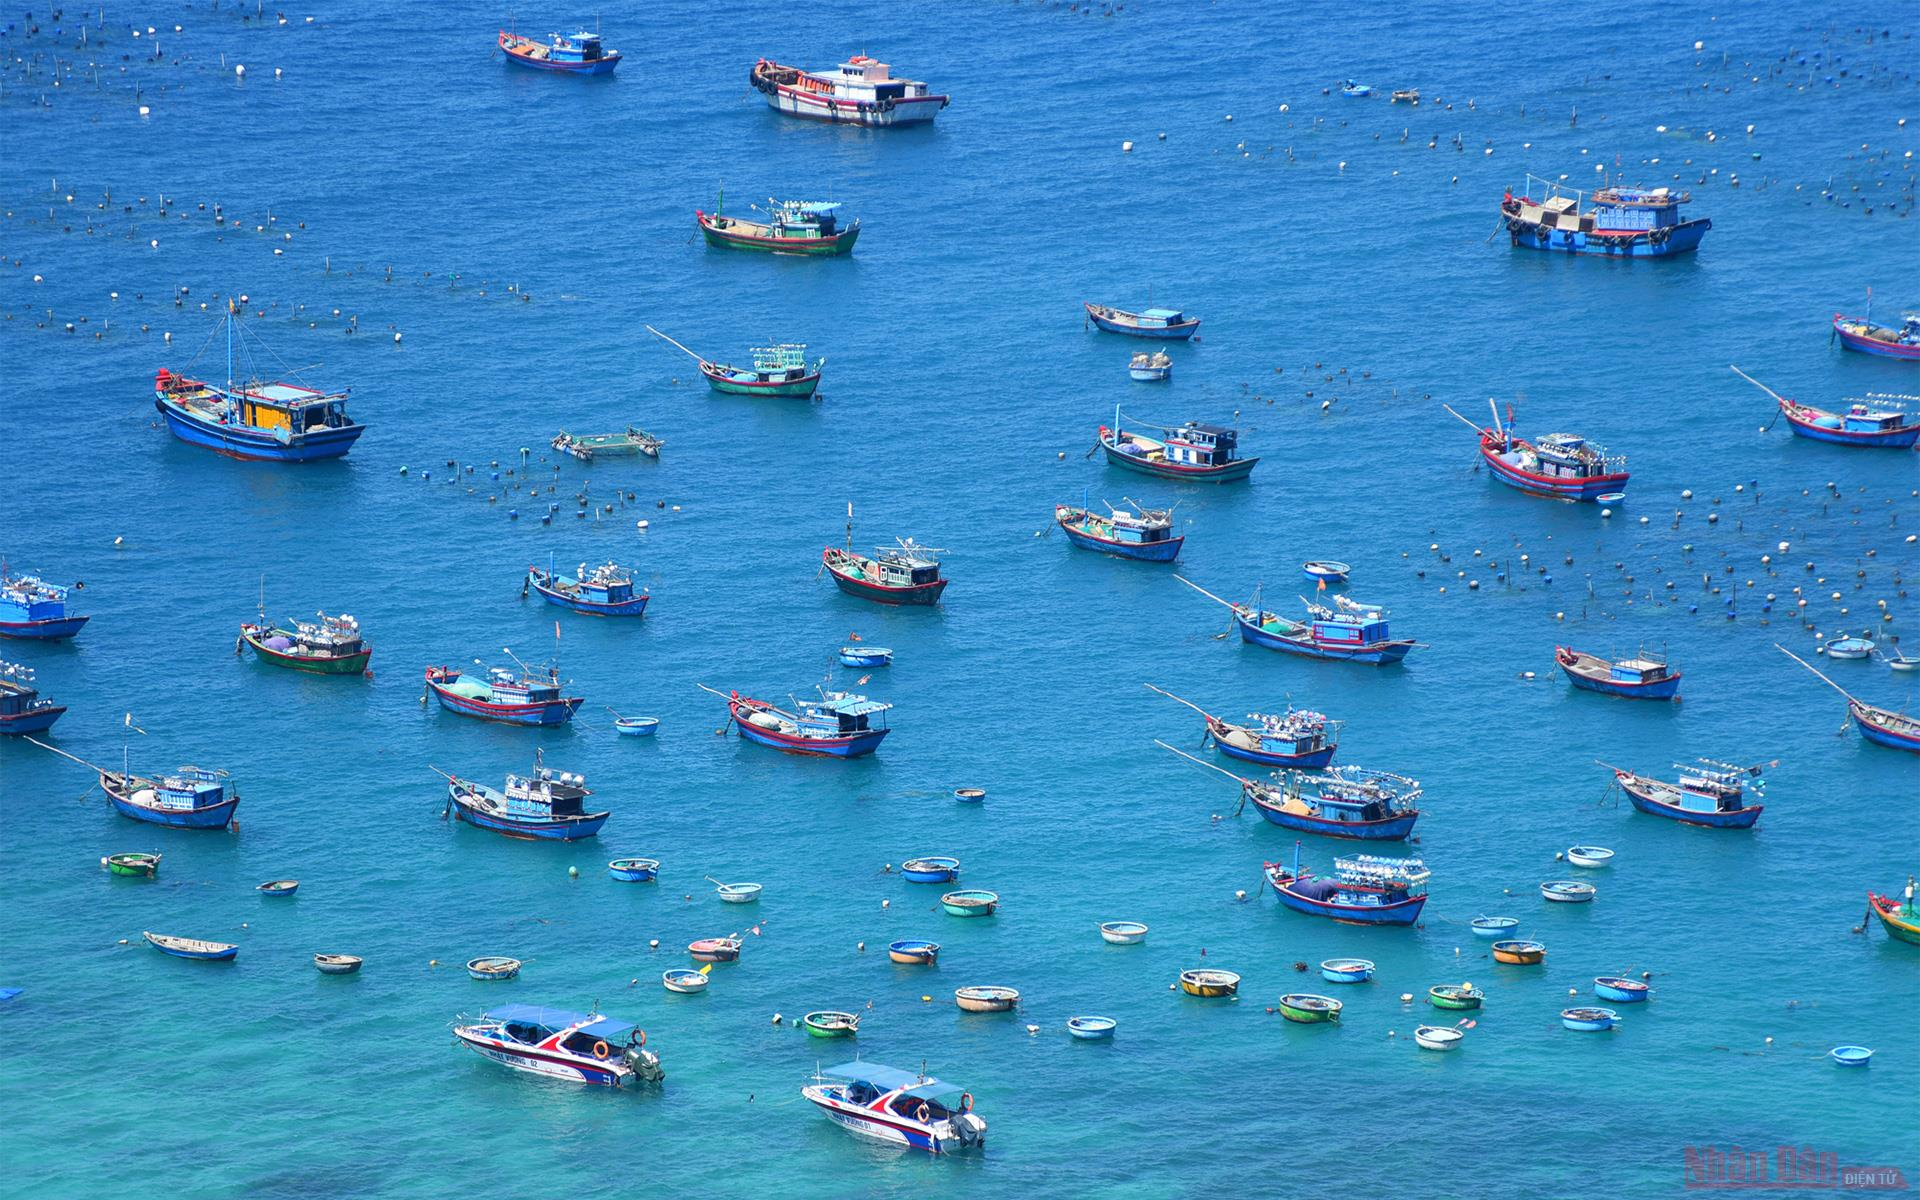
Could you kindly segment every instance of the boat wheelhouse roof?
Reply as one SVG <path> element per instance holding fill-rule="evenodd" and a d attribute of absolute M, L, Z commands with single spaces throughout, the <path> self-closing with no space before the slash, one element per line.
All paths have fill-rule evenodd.
<path fill-rule="evenodd" d="M 312 403 L 317 400 L 339 398 L 320 390 L 283 382 L 267 382 L 236 386 L 234 390 L 236 394 L 268 403 L 292 407 Z"/>
<path fill-rule="evenodd" d="M 829 214 L 842 206 L 841 202 L 824 202 L 787 200 L 780 202 L 782 209 L 792 213 L 811 215 Z"/>
<path fill-rule="evenodd" d="M 890 710 L 892 705 L 888 703 L 872 700 L 862 696 L 834 693 L 828 693 L 819 700 L 802 702 L 804 706 L 849 717 L 860 717 Z"/>
<path fill-rule="evenodd" d="M 1151 318 L 1170 320 L 1178 320 L 1184 316 L 1182 310 L 1159 307 L 1153 307 L 1144 310 L 1138 315 Z"/>
<path fill-rule="evenodd" d="M 889 1091 L 897 1089 L 912 1089 L 914 1094 L 922 1094 L 922 1089 L 931 1087 L 941 1090 L 951 1088 L 939 1080 L 917 1073 L 875 1063 L 854 1061 L 820 1071 L 821 1076 L 868 1084 Z"/>
<path fill-rule="evenodd" d="M 490 1008 L 484 1015 L 484 1019 L 508 1023 L 526 1023 L 539 1025 L 556 1031 L 579 1025 L 579 1032 L 605 1039 L 622 1037 L 635 1028 L 635 1024 L 600 1015 L 536 1005 L 511 1004 Z"/>

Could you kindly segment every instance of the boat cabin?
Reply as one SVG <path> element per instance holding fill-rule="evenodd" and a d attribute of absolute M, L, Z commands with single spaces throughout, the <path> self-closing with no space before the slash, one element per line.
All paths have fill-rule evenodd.
<path fill-rule="evenodd" d="M 1237 430 L 1191 421 L 1171 432 L 1165 443 L 1167 461 L 1187 466 L 1204 467 L 1218 467 L 1235 460 L 1237 445 Z"/>
<path fill-rule="evenodd" d="M 939 562 L 919 552 L 908 542 L 898 548 L 879 548 L 873 561 L 878 583 L 883 586 L 899 588 L 932 584 L 939 580 Z"/>
<path fill-rule="evenodd" d="M 1543 437 L 1534 445 L 1538 462 L 1531 468 L 1540 474 L 1566 478 L 1583 478 L 1610 473 L 1618 465 L 1607 456 L 1604 447 L 1597 446 L 1577 435 L 1554 433 Z"/>
<path fill-rule="evenodd" d="M 780 344 L 775 346 L 753 348 L 753 369 L 763 378 L 770 381 L 792 381 L 801 379 L 808 373 L 804 344 Z"/>
<path fill-rule="evenodd" d="M 220 805 L 225 799 L 224 773 L 187 766 L 156 781 L 149 807 L 169 811 L 189 812 Z"/>
<path fill-rule="evenodd" d="M 1680 771 L 1675 806 L 1687 811 L 1704 812 L 1734 812 L 1746 808 L 1745 776 L 1758 773 L 1754 770 L 1701 760 L 1694 765 L 1676 764 L 1676 769 Z"/>
<path fill-rule="evenodd" d="M 30 711 L 35 708 L 49 706 L 49 702 L 36 702 L 35 673 L 31 667 L 12 663 L 0 662 L 0 717 L 14 716 Z"/>
<path fill-rule="evenodd" d="M 802 74 L 800 86 L 808 90 L 869 102 L 924 96 L 928 94 L 928 85 L 922 82 L 890 77 L 890 65 L 864 55 L 856 55 L 841 64 L 830 74 Z"/>
<path fill-rule="evenodd" d="M 1905 426 L 1905 412 L 1884 407 L 1882 402 L 1892 400 L 1914 400 L 1914 397 L 1872 393 L 1863 400 L 1849 402 L 1847 410 L 1840 416 L 1839 427 L 1847 432 L 1858 433 L 1883 433 L 1897 431 Z"/>
<path fill-rule="evenodd" d="M 635 1027 L 629 1023 L 596 1014 L 586 1014 L 532 1005 L 505 1005 L 489 1011 L 483 1019 L 497 1024 L 501 1037 L 530 1046 L 539 1046 L 562 1034 L 552 1046 L 582 1057 L 600 1057 L 594 1053 L 595 1043 L 604 1042 L 613 1047 L 623 1046 Z"/>
<path fill-rule="evenodd" d="M 301 651 L 310 656 L 339 658 L 352 656 L 362 650 L 363 642 L 357 620 L 348 615 L 332 617 L 323 614 L 320 623 L 295 621 L 296 640 Z"/>
<path fill-rule="evenodd" d="M 1668 679 L 1672 674 L 1669 665 L 1664 662 L 1642 657 L 1610 663 L 1608 676 L 1611 681 L 1631 685 L 1649 684 Z"/>
<path fill-rule="evenodd" d="M 610 561 L 587 571 L 584 563 L 580 564 L 574 591 L 583 599 L 593 603 L 616 604 L 630 601 L 635 597 L 631 573 Z M 560 590 L 566 590 L 563 584 Z"/>
<path fill-rule="evenodd" d="M 1391 640 L 1386 614 L 1378 612 L 1362 615 L 1320 611 L 1315 612 L 1311 627 L 1312 638 L 1317 643 L 1337 646 L 1360 647 Z"/>
<path fill-rule="evenodd" d="M 865 1108 L 877 1107 L 885 1099 L 881 1111 L 924 1125 L 958 1117 L 965 1111 L 962 1088 L 930 1077 L 878 1064 L 856 1061 L 821 1072 L 821 1078 L 837 1080 L 841 1099 L 847 1104 Z M 918 1115 L 923 1104 L 928 1112 L 925 1120 Z"/>
<path fill-rule="evenodd" d="M 837 202 L 784 201 L 771 213 L 771 228 L 775 237 L 806 239 L 832 238 L 839 232 L 835 212 L 841 205 Z"/>
<path fill-rule="evenodd" d="M 65 616 L 68 588 L 47 583 L 34 575 L 6 577 L 0 589 L 0 619 L 21 622 L 58 619 Z"/>
<path fill-rule="evenodd" d="M 1148 545 L 1166 542 L 1173 538 L 1170 510 L 1142 510 L 1139 514 L 1117 509 L 1111 511 L 1109 522 L 1111 540 L 1129 544 Z"/>
<path fill-rule="evenodd" d="M 1422 860 L 1415 858 L 1404 859 L 1367 855 L 1335 858 L 1335 872 L 1341 884 L 1343 893 L 1358 899 L 1342 899 L 1346 903 L 1369 903 L 1394 902 L 1425 893 L 1430 874 Z"/>
<path fill-rule="evenodd" d="M 531 774 L 525 776 L 512 774 L 507 775 L 505 793 L 508 811 L 514 815 L 566 817 L 587 815 L 582 801 L 592 793 L 585 785 L 584 776 L 537 765 Z"/>
<path fill-rule="evenodd" d="M 505 668 L 495 667 L 489 669 L 488 676 L 493 702 L 507 704 L 531 704 L 552 703 L 560 700 L 560 687 L 556 672 L 549 672 L 548 678 L 542 679 L 529 675 L 521 676 Z"/>
<path fill-rule="evenodd" d="M 1305 798 L 1318 806 L 1320 816 L 1328 820 L 1359 822 L 1383 820 L 1412 811 L 1422 792 L 1418 781 L 1383 772 L 1347 767 L 1316 774 L 1296 772 L 1287 775 L 1286 787 L 1289 797 L 1300 797 L 1304 785 L 1317 794 Z"/>
<path fill-rule="evenodd" d="M 1305 710 L 1290 710 L 1284 715 L 1250 713 L 1248 717 L 1263 749 L 1271 751 L 1283 746 L 1288 748 L 1277 751 L 1294 755 L 1303 755 L 1325 748 L 1329 723 L 1324 714 Z"/>
<path fill-rule="evenodd" d="M 1184 324 L 1190 320 L 1182 310 L 1156 307 L 1143 310 L 1137 315 L 1139 327 L 1144 329 L 1167 328 Z"/>
<path fill-rule="evenodd" d="M 823 692 L 820 700 L 805 700 L 798 703 L 798 732 L 802 737 L 839 738 L 886 727 L 884 720 L 875 725 L 873 718 L 888 711 L 892 705 L 849 693 Z"/>
<path fill-rule="evenodd" d="M 1555 183 L 1530 178 L 1529 183 L 1548 182 L 1545 196 L 1538 200 L 1523 196 L 1518 200 L 1518 219 L 1557 230 L 1587 233 L 1644 233 L 1654 229 L 1682 224 L 1679 207 L 1691 201 L 1690 193 L 1675 193 L 1666 187 L 1648 188 L 1617 186 L 1599 188 L 1589 194 Z"/>
<path fill-rule="evenodd" d="M 557 34 L 549 34 L 549 43 L 543 47 L 529 47 L 530 51 L 541 48 L 546 53 L 530 55 L 559 64 L 581 64 L 597 62 L 608 56 L 599 33 L 580 31 L 568 38 Z"/>

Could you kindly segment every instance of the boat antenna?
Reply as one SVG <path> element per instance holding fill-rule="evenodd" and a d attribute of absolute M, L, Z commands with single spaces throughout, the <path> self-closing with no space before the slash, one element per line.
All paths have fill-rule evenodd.
<path fill-rule="evenodd" d="M 265 619 L 264 608 L 264 573 L 261 574 L 257 610 L 260 621 L 264 624 Z"/>
<path fill-rule="evenodd" d="M 1778 402 L 1783 404 L 1792 403 L 1779 394 L 1739 369 L 1736 365 L 1730 365 L 1729 369 L 1751 384 L 1770 395 Z"/>
<path fill-rule="evenodd" d="M 853 502 L 850 499 L 847 503 L 846 548 L 847 552 L 851 555 L 852 534 Z"/>

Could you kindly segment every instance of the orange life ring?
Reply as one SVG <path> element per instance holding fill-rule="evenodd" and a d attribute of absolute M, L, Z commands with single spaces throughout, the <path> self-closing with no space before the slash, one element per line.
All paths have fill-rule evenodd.
<path fill-rule="evenodd" d="M 644 1046 L 646 1042 L 646 1035 L 644 1030 L 638 1031 L 638 1045 Z"/>
<path fill-rule="evenodd" d="M 606 1041 L 600 1040 L 595 1043 L 592 1049 L 594 1057 L 601 1060 L 605 1060 L 611 1056 L 611 1048 Z"/>
<path fill-rule="evenodd" d="M 917 1108 L 915 1114 L 915 1119 L 922 1124 L 928 1123 L 931 1113 L 928 1105 L 923 1102 Z"/>
<path fill-rule="evenodd" d="M 970 1092 L 963 1092 L 961 1099 L 961 1111 L 964 1113 L 971 1113 L 974 1103 L 973 1098 Z"/>

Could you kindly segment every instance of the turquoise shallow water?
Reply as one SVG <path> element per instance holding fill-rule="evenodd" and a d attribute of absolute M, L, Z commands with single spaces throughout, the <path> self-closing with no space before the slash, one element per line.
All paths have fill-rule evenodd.
<path fill-rule="evenodd" d="M 238 835 L 164 833 L 112 816 L 82 770 L 26 745 L 0 746 L 0 983 L 27 989 L 7 1007 L 1 1152 L 22 1195 L 82 1195 L 107 1168 L 183 1196 L 454 1195 L 514 1186 L 607 1195 L 664 1174 L 726 1194 L 1194 1195 L 1206 1188 L 1491 1196 L 1677 1192 L 1686 1148 L 1803 1146 L 1913 1174 L 1920 950 L 1857 934 L 1867 888 L 1896 889 L 1920 859 L 1920 761 L 1840 735 L 1841 701 L 1770 648 L 1815 644 L 1788 612 L 1800 587 L 1816 625 L 1913 633 L 1916 456 L 1849 453 L 1790 439 L 1727 363 L 1814 404 L 1865 391 L 1919 391 L 1914 371 L 1828 348 L 1825 321 L 1874 287 L 1879 314 L 1920 303 L 1913 210 L 1915 54 L 1909 13 L 1871 5 L 1828 27 L 1775 4 L 1717 18 L 1633 3 L 1599 35 L 1571 12 L 1518 39 L 1508 10 L 1380 16 L 1151 4 L 1097 16 L 1050 4 L 816 9 L 804 27 L 746 4 L 602 13 L 627 61 L 611 81 L 547 79 L 487 59 L 495 13 L 450 8 L 417 32 L 357 3 L 281 26 L 195 5 L 114 11 L 104 26 L 9 15 L 1 99 L 0 546 L 14 564 L 85 582 L 92 624 L 71 646 L 8 647 L 70 711 L 54 740 L 78 756 L 117 762 L 129 710 L 135 767 L 227 767 L 245 796 Z M 1140 687 L 1150 680 L 1230 716 L 1295 700 L 1347 721 L 1341 760 L 1419 776 L 1434 894 L 1421 930 L 1352 930 L 1279 911 L 1258 885 L 1292 838 L 1234 809 L 1234 787 L 1153 747 L 1198 742 L 1192 715 Z M 152 428 L 151 373 L 184 365 L 228 292 L 245 292 L 276 352 L 353 395 L 370 432 L 346 462 L 300 470 L 227 462 Z M 1226 595 L 1291 596 L 1302 558 L 1333 555 L 1423 648 L 1397 672 L 1303 663 L 1219 639 L 1225 614 L 1151 567 L 1090 557 L 1036 531 L 1079 497 L 1180 502 L 1186 575 Z M 1686 184 L 1715 227 L 1696 260 L 1622 265 L 1522 254 L 1487 238 L 1502 187 L 1618 161 L 1634 179 Z M 858 1051 L 970 1086 L 992 1128 L 986 1154 L 935 1162 L 864 1144 L 805 1109 L 796 1092 L 827 1051 L 771 1015 L 871 1005 Z M 499 999 L 585 1006 L 640 1020 L 670 1071 L 658 1094 L 611 1094 L 514 1076 L 452 1046 L 447 1023 Z M 807 690 L 850 630 L 899 653 L 869 689 L 898 706 L 880 756 L 853 764 L 794 760 L 714 734 L 724 712 L 695 682 L 777 695 Z M 861 46 L 957 97 L 933 130 L 878 134 L 780 121 L 744 85 L 757 54 L 820 65 Z M 1474 414 L 1513 401 L 1524 432 L 1574 428 L 1632 457 L 1631 500 L 1612 518 L 1499 490 L 1441 401 Z M 597 844 L 533 847 L 442 824 L 438 767 L 495 781 L 538 748 L 588 778 L 615 815 Z M 573 729 L 536 733 L 476 724 L 419 705 L 425 663 L 547 652 L 558 615 L 563 668 L 589 700 Z M 1245 487 L 1179 490 L 1081 457 L 1116 402 L 1142 417 L 1234 419 L 1264 463 Z M 1780 764 L 1753 834 L 1693 832 L 1610 805 L 1600 759 L 1656 772 L 1692 754 Z M 731 209 L 765 195 L 834 196 L 866 222 L 853 259 L 809 263 L 707 252 L 688 235 L 723 180 Z M 888 613 L 838 595 L 815 572 L 852 499 L 863 543 L 909 534 L 950 551 L 941 609 Z M 376 644 L 373 680 L 305 679 L 231 656 L 264 579 L 272 614 L 351 610 Z M 711 396 L 647 322 L 721 358 L 771 335 L 830 355 L 822 403 L 769 404 Z M 591 622 L 519 598 L 520 572 L 546 558 L 633 561 L 656 595 L 642 623 Z M 559 468 L 560 517 L 489 477 L 553 434 L 636 421 L 669 441 L 662 461 Z M 1636 706 L 1571 692 L 1550 671 L 1556 640 L 1602 651 L 1663 643 L 1688 674 L 1680 706 Z M 1082 331 L 1078 303 L 1153 299 L 1205 317 L 1165 389 L 1127 382 L 1128 343 Z M 1379 962 L 1337 1028 L 1293 1027 L 1264 1011 L 1282 991 L 1326 989 L 1292 967 L 1338 954 Z M 1419 1054 L 1399 994 L 1469 978 L 1490 1000 L 1460 1054 Z M 1005 903 L 992 921 L 958 922 L 882 865 L 947 852 Z M 1596 974 L 1646 970 L 1659 992 L 1608 1037 L 1563 1032 L 1555 1013 Z M 667 996 L 654 982 L 692 938 L 747 929 L 762 926 L 704 997 Z M 1534 889 L 1579 841 L 1619 850 L 1592 907 L 1546 910 Z M 1464 922 L 1509 911 L 1552 948 L 1543 970 L 1495 968 Z M 122 943 L 146 928 L 241 942 L 239 961 L 211 969 Z M 1205 962 L 1246 976 L 1238 1003 L 1206 1005 L 1168 992 L 1179 970 Z M 1019 986 L 1019 1018 L 963 1017 L 946 998 L 968 982 Z M 1920 697 L 1878 664 L 1832 665 L 1863 698 L 1899 707 Z M 1344 75 L 1424 91 L 1419 110 L 1320 94 Z M 107 879 L 97 857 L 140 847 L 166 853 L 158 882 Z M 513 985 L 472 984 L 456 964 L 481 952 L 529 959 Z M 614 885 L 600 868 L 616 852 L 662 857 L 659 886 Z M 947 947 L 937 971 L 890 967 L 883 944 L 922 935 Z M 615 738 L 602 704 L 663 718 L 656 743 Z M 756 911 L 720 906 L 705 875 L 767 884 Z M 1112 1044 L 1070 1042 L 1063 1020 L 1090 1011 L 1120 1019 Z M 1105 947 L 1093 925 L 1124 917 L 1154 926 L 1143 947 Z M 1846 1041 L 1879 1050 L 1869 1071 L 1838 1072 L 1819 1056 Z M 310 953 L 364 954 L 360 977 L 317 977 Z M 580 490 L 618 502 L 605 520 L 570 516 Z M 252 884 L 300 877 L 293 901 L 262 901 Z M 1306 838 L 1310 864 L 1344 847 Z"/>

